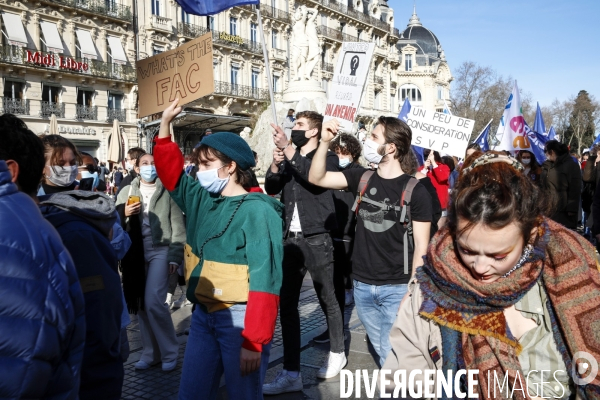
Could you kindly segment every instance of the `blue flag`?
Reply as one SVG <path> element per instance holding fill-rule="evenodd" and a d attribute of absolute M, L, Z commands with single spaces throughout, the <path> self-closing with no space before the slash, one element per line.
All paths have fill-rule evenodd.
<path fill-rule="evenodd" d="M 536 133 L 542 135 L 547 136 L 546 133 L 545 122 L 544 124 L 542 113 L 540 108 L 539 103 L 537 103 L 537 107 L 535 119 L 533 129 Z"/>
<path fill-rule="evenodd" d="M 176 0 L 178 3 L 186 13 L 203 16 L 208 15 L 217 14 L 224 10 L 235 6 L 248 5 L 259 5 L 259 0 Z"/>
<path fill-rule="evenodd" d="M 595 139 L 591 146 L 590 147 L 590 148 L 599 143 L 600 143 L 600 133 Z"/>
<path fill-rule="evenodd" d="M 546 143 L 549 139 L 545 134 L 536 132 L 529 127 L 526 121 L 524 121 L 524 126 L 525 134 L 529 140 L 531 148 L 527 150 L 532 152 L 540 165 L 547 159 L 544 152 Z"/>
<path fill-rule="evenodd" d="M 548 138 L 548 140 L 554 140 L 556 135 L 556 133 L 553 127 L 552 125 L 549 131 L 547 136 Z"/>
<path fill-rule="evenodd" d="M 489 136 L 491 124 L 492 121 L 490 121 L 473 142 L 478 144 L 483 152 L 486 152 L 490 150 L 489 143 Z"/>
<path fill-rule="evenodd" d="M 405 122 L 409 121 L 408 120 L 408 115 L 411 109 L 411 105 L 408 98 L 407 96 L 399 113 L 398 118 Z M 415 154 L 415 155 L 420 166 L 424 166 L 424 161 L 423 148 L 418 146 L 411 145 L 411 148 Z"/>

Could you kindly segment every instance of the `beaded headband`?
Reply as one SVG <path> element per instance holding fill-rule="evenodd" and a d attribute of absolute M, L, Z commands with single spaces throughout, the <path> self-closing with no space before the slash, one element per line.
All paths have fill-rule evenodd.
<path fill-rule="evenodd" d="M 522 164 L 514 158 L 509 156 L 499 154 L 487 153 L 477 158 L 469 167 L 468 167 L 461 172 L 463 173 L 467 173 L 471 171 L 475 168 L 483 165 L 493 163 L 502 162 L 506 163 L 510 165 L 514 168 L 521 172 L 525 170 Z"/>

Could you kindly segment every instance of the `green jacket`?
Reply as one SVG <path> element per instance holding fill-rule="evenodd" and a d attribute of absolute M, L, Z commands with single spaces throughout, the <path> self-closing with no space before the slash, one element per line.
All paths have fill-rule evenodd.
<path fill-rule="evenodd" d="M 149 218 L 153 245 L 160 246 L 169 246 L 168 259 L 169 263 L 181 264 L 183 260 L 186 232 L 184 218 L 181 210 L 157 177 L 156 184 L 156 190 L 151 199 L 149 207 L 150 209 Z M 118 195 L 116 205 L 122 204 L 126 204 L 129 195 L 141 196 L 140 187 L 140 179 L 138 175 L 131 183 L 123 188 Z M 141 224 L 144 220 L 140 218 Z"/>

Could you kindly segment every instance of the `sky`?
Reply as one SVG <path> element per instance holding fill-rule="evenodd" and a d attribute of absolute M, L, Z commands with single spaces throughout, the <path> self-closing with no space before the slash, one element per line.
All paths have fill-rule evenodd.
<path fill-rule="evenodd" d="M 530 93 L 534 102 L 539 102 L 541 106 L 549 106 L 554 99 L 565 100 L 582 90 L 586 90 L 600 100 L 600 23 L 600 0 L 503 0 L 416 0 L 416 10 L 422 24 L 437 36 L 443 48 L 452 73 L 463 61 L 472 61 L 483 66 L 490 66 L 502 75 L 515 78 L 522 92 Z M 388 4 L 394 11 L 395 26 L 402 32 L 406 27 L 413 11 L 414 0 L 388 0 Z"/>

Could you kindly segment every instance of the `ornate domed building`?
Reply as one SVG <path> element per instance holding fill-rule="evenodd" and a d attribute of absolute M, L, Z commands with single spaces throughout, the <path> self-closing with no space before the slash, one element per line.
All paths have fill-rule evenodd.
<path fill-rule="evenodd" d="M 450 107 L 450 84 L 453 79 L 440 42 L 434 33 L 424 27 L 416 13 L 416 6 L 407 26 L 396 45 L 400 53 L 400 65 L 398 69 L 398 98 L 400 107 L 407 96 L 412 105 L 442 111 L 444 109 L 444 98 Z"/>

